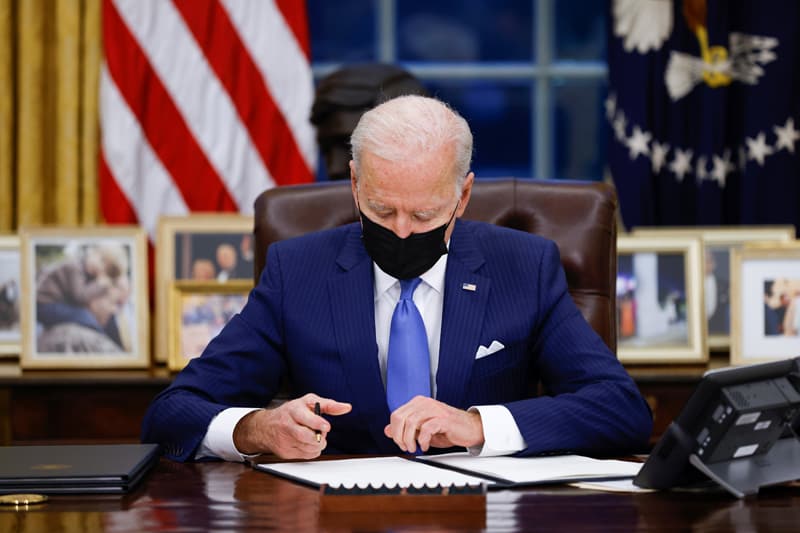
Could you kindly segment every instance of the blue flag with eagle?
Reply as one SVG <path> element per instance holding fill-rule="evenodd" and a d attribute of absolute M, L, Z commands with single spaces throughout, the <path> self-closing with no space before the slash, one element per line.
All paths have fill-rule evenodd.
<path fill-rule="evenodd" d="M 609 170 L 618 190 L 623 221 L 627 228 L 644 225 L 682 225 L 791 224 L 800 229 L 800 26 L 800 2 L 752 0 L 610 0 L 609 49 L 609 92 L 604 109 L 610 129 Z"/>

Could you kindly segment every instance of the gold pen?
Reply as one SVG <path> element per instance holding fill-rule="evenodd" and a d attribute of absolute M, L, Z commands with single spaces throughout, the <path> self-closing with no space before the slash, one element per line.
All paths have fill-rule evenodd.
<path fill-rule="evenodd" d="M 320 403 L 315 401 L 314 410 L 315 415 L 320 416 L 321 412 Z M 317 442 L 320 443 L 321 441 L 321 434 L 320 430 L 315 430 L 315 434 Z"/>

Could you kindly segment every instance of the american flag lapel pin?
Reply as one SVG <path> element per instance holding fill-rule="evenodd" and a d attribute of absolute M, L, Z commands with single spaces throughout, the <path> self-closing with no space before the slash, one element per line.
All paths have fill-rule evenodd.
<path fill-rule="evenodd" d="M 462 289 L 468 291 L 475 292 L 477 288 L 478 287 L 474 284 L 470 283 L 463 283 L 462 285 Z"/>

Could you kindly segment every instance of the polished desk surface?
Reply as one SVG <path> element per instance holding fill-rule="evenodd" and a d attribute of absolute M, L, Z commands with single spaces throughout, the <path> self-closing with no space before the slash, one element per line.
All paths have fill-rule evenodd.
<path fill-rule="evenodd" d="M 739 501 L 723 491 L 643 493 L 634 494 L 591 491 L 564 486 L 544 486 L 488 492 L 485 509 L 466 508 L 450 512 L 411 513 L 407 512 L 321 512 L 319 491 L 234 463 L 208 463 L 180 464 L 163 459 L 133 493 L 119 496 L 51 496 L 48 502 L 25 509 L 0 507 L 0 532 L 25 532 L 232 531 L 255 530 L 300 531 L 528 531 L 532 530 L 585 531 L 798 531 L 800 522 L 800 486 L 782 486 L 765 489 L 756 497 Z"/>

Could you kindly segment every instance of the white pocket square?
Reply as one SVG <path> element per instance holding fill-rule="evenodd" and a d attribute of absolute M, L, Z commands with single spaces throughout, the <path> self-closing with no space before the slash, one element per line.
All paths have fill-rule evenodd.
<path fill-rule="evenodd" d="M 486 346 L 480 345 L 475 356 L 475 359 L 479 359 L 485 357 L 503 349 L 504 345 L 498 341 L 494 339 L 488 348 Z"/>

